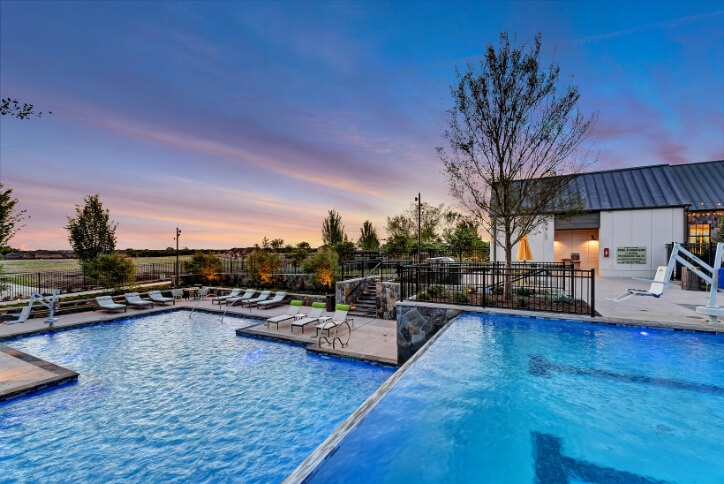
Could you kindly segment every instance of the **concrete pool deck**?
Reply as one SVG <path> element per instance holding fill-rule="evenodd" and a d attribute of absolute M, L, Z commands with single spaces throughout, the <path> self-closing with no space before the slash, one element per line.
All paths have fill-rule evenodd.
<path fill-rule="evenodd" d="M 281 323 L 278 330 L 272 326 L 266 327 L 263 322 L 268 318 L 285 313 L 288 306 L 284 305 L 264 310 L 235 307 L 229 308 L 227 315 L 255 318 L 259 320 L 258 324 L 237 330 L 237 334 L 248 337 L 260 337 L 304 345 L 312 352 L 382 364 L 397 366 L 396 322 L 356 317 L 348 346 L 334 349 L 328 345 L 318 346 L 314 329 L 309 325 L 305 333 L 291 335 L 290 322 Z M 76 379 L 77 373 L 13 349 L 0 343 L 0 401 L 54 385 L 58 385 Z M 195 307 L 202 311 L 221 315 L 226 308 L 212 303 L 210 298 L 200 301 L 178 301 L 175 306 L 160 306 L 150 309 L 130 309 L 126 312 L 114 313 L 95 311 L 68 314 L 59 316 L 59 321 L 50 328 L 44 322 L 44 318 L 30 319 L 23 323 L 0 324 L 0 342 L 20 336 L 32 335 L 119 320 L 140 315 L 147 315 L 177 309 L 191 309 Z"/>

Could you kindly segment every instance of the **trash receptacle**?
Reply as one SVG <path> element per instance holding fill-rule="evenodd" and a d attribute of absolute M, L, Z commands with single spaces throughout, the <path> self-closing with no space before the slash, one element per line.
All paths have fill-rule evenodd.
<path fill-rule="evenodd" d="M 329 312 L 334 312 L 335 310 L 335 294 L 327 294 L 325 298 L 326 300 L 326 311 Z"/>
<path fill-rule="evenodd" d="M 720 268 L 719 270 L 718 281 L 718 288 L 720 289 L 724 289 L 724 268 Z"/>

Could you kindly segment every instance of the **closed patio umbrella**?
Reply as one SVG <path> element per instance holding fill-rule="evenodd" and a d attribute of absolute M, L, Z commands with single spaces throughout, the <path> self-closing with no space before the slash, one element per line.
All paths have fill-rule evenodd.
<path fill-rule="evenodd" d="M 533 259 L 531 250 L 529 244 L 527 234 L 519 241 L 517 255 L 517 260 L 522 261 L 532 260 Z"/>

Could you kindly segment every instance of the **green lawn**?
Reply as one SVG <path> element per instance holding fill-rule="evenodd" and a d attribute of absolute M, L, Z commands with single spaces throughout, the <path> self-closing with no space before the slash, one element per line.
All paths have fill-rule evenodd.
<path fill-rule="evenodd" d="M 35 259 L 31 260 L 10 260 L 1 262 L 2 272 L 6 274 L 28 272 L 32 273 L 59 270 L 68 270 L 79 269 L 78 261 L 74 259 Z M 166 256 L 164 257 L 153 257 L 135 258 L 133 259 L 136 264 L 145 264 L 165 262 L 175 262 L 175 256 Z M 190 260 L 191 256 L 181 256 L 180 261 Z"/>

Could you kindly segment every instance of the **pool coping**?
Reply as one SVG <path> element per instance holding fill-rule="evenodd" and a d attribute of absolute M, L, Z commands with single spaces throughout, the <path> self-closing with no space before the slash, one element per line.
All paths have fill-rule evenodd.
<path fill-rule="evenodd" d="M 401 366 L 321 443 L 315 450 L 311 452 L 299 466 L 283 480 L 283 484 L 307 483 L 325 461 L 335 453 L 341 443 L 374 409 L 381 400 L 400 379 L 404 376 L 411 366 L 416 363 L 459 316 L 450 320 L 409 359 Z"/>
<path fill-rule="evenodd" d="M 77 372 L 68 369 L 4 345 L 0 343 L 0 352 L 20 360 L 26 363 L 40 368 L 53 374 L 53 376 L 22 385 L 10 388 L 6 390 L 0 390 L 0 402 L 4 402 L 11 399 L 33 393 L 46 388 L 60 386 L 77 380 L 79 375 Z"/>

